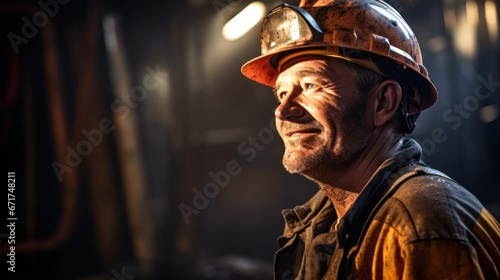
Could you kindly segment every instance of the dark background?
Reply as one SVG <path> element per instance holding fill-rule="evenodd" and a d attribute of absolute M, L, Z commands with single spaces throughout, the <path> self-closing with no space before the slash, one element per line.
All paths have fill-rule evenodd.
<path fill-rule="evenodd" d="M 9 230 L 0 226 L 1 269 L 12 279 L 269 279 L 277 240 L 283 226 L 281 210 L 304 202 L 318 189 L 314 184 L 298 176 L 288 175 L 281 166 L 282 145 L 278 135 L 272 132 L 273 109 L 276 105 L 270 89 L 252 82 L 240 74 L 240 65 L 259 54 L 259 24 L 238 40 L 230 42 L 221 37 L 221 27 L 251 1 L 202 0 L 180 1 L 66 1 L 40 1 L 54 4 L 44 26 L 24 32 L 30 36 L 15 47 L 11 44 L 12 33 L 22 36 L 25 19 L 33 24 L 33 16 L 44 9 L 37 1 L 4 1 L 0 4 L 1 20 L 1 150 L 2 176 L 15 171 L 16 273 L 7 272 L 6 258 Z M 425 63 L 440 93 L 437 104 L 423 113 L 412 136 L 423 145 L 426 162 L 453 177 L 477 196 L 496 217 L 500 217 L 499 110 L 500 73 L 498 8 L 496 0 L 413 1 L 390 2 L 407 20 L 419 39 Z M 8 188 L 0 186 L 1 205 L 7 205 Z M 197 206 L 191 213 L 185 220 L 179 208 Z M 264 1 L 268 10 L 282 2 Z M 59 181 L 53 165 L 64 171 Z M 207 192 L 209 198 L 200 198 L 196 191 Z M 2 206 L 1 215 L 7 215 L 7 206 Z M 73 154 L 79 150 L 83 156 Z"/>

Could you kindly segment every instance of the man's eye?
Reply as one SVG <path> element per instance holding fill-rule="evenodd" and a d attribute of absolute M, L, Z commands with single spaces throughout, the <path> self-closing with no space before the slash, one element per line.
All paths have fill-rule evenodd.
<path fill-rule="evenodd" d="M 275 94 L 277 101 L 281 103 L 281 101 L 285 98 L 286 94 L 286 92 L 284 91 L 282 92 L 278 92 Z"/>
<path fill-rule="evenodd" d="M 310 83 L 306 83 L 304 87 L 305 89 L 305 91 L 313 91 L 317 89 L 318 87 L 317 85 Z"/>

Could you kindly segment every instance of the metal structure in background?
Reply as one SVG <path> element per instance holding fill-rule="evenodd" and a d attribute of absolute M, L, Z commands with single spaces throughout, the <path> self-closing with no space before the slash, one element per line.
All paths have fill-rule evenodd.
<path fill-rule="evenodd" d="M 19 218 L 15 247 L 18 263 L 33 263 L 33 271 L 17 271 L 21 275 L 28 277 L 62 277 L 70 267 L 49 268 L 43 266 L 44 261 L 58 262 L 58 253 L 73 247 L 74 238 L 81 235 L 81 217 L 88 215 L 92 221 L 92 230 L 83 230 L 84 235 L 95 235 L 100 262 L 110 267 L 125 251 L 121 242 L 119 205 L 120 195 L 114 175 L 112 153 L 109 138 L 102 135 L 90 141 L 96 146 L 85 148 L 88 153 L 83 160 L 76 152 L 85 139 L 81 132 L 92 130 L 103 116 L 104 100 L 97 75 L 100 12 L 98 1 L 88 1 L 84 7 L 83 37 L 78 37 L 70 55 L 74 55 L 74 71 L 67 73 L 63 70 L 68 64 L 63 45 L 67 43 L 61 35 L 66 30 L 49 19 L 40 29 L 40 41 L 35 37 L 23 48 L 9 55 L 14 58 L 10 72 L 13 76 L 20 75 L 21 79 L 11 79 L 13 95 L 18 95 L 17 100 L 5 100 L 12 109 L 4 124 L 24 122 L 23 128 L 24 140 L 20 143 L 13 142 L 14 135 L 20 131 L 15 127 L 7 130 L 2 147 L 2 153 L 6 154 L 8 163 L 16 163 L 18 155 L 16 145 L 24 145 L 23 172 L 18 172 L 23 177 L 18 185 L 17 212 L 25 214 Z M 11 17 L 27 15 L 40 14 L 40 6 L 26 2 L 1 4 L 0 12 Z M 59 195 L 48 202 L 41 197 L 54 186 L 58 189 Z M 4 255 L 11 250 L 11 245 L 3 243 L 0 248 Z M 57 3 L 50 7 L 56 16 L 60 8 Z M 81 195 L 88 192 L 90 201 L 85 200 Z M 42 57 L 40 66 L 36 57 L 39 52 Z M 75 81 L 68 88 L 65 79 Z M 49 120 L 39 112 L 47 112 Z M 43 147 L 48 142 L 54 147 Z M 46 210 L 59 207 L 60 211 Z M 22 111 L 13 110 L 21 105 Z M 34 102 L 42 98 L 47 102 Z M 40 83 L 47 88 L 36 87 Z M 76 160 L 71 164 L 67 159 Z M 82 209 L 90 209 L 85 214 Z M 80 261 L 76 256 L 74 263 Z M 14 152 L 9 155 L 8 149 Z M 46 103 L 48 108 L 42 108 Z M 71 148 L 74 154 L 69 154 Z M 46 157 L 40 158 L 40 153 Z M 58 225 L 53 229 L 52 224 Z M 47 217 L 47 213 L 54 216 Z"/>
<path fill-rule="evenodd" d="M 146 195 L 147 189 L 143 172 L 144 165 L 143 158 L 143 153 L 140 147 L 137 114 L 134 110 L 130 110 L 127 118 L 123 118 L 116 114 L 113 119 L 116 126 L 118 154 L 127 209 L 134 251 L 140 266 L 147 273 L 151 272 L 152 243 L 151 236 L 151 222 L 152 218 L 147 211 L 147 205 Z M 106 15 L 103 21 L 105 44 L 109 60 L 110 69 L 109 70 L 114 95 L 119 100 L 126 100 L 130 99 L 130 92 L 133 87 L 129 72 L 129 67 L 126 61 L 126 54 L 120 25 L 113 15 Z"/>
<path fill-rule="evenodd" d="M 46 27 L 41 30 L 42 44 L 42 52 L 45 70 L 45 76 L 48 89 L 48 93 L 47 99 L 51 101 L 48 110 L 50 113 L 54 136 L 54 148 L 58 162 L 64 162 L 65 156 L 64 146 L 75 140 L 75 134 L 69 132 L 66 115 L 63 103 L 63 93 L 61 85 L 60 72 L 59 68 L 60 64 L 57 53 L 58 51 L 54 36 L 54 28 L 49 20 Z M 76 192 L 78 184 L 78 172 L 73 172 L 66 177 L 61 186 L 62 196 L 63 213 L 60 219 L 59 226 L 52 235 L 45 239 L 41 240 L 35 240 L 34 228 L 35 212 L 33 211 L 36 203 L 34 199 L 35 194 L 34 182 L 29 179 L 26 188 L 28 206 L 27 217 L 28 240 L 18 240 L 16 247 L 19 253 L 32 253 L 41 251 L 50 250 L 62 244 L 68 237 L 71 232 L 73 223 L 76 204 Z M 0 7 L 1 13 L 26 14 L 31 14 L 36 12 L 38 7 L 27 3 L 22 4 L 14 3 L 9 3 Z M 35 178 L 33 163 L 35 160 L 29 152 L 33 152 L 34 141 L 35 136 L 31 131 L 27 131 L 27 136 L 32 136 L 26 142 L 26 175 L 30 178 Z M 26 109 L 33 109 L 33 105 L 30 100 L 32 97 L 33 92 L 26 92 Z M 25 112 L 27 116 L 27 126 L 32 128 L 33 112 Z M 1 244 L 1 252 L 7 254 L 9 246 L 6 244 Z M 90 37 L 96 33 L 90 28 L 88 34 Z M 72 127 L 76 128 L 79 127 L 76 122 Z M 10 71 L 17 71 L 19 66 L 14 69 L 10 69 Z M 30 78 L 23 75 L 23 78 Z M 88 79 L 83 82 L 87 83 Z M 16 88 L 20 90 L 20 86 Z"/>

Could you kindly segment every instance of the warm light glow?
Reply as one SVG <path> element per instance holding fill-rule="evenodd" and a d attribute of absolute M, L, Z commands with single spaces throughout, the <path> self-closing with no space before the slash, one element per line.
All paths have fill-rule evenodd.
<path fill-rule="evenodd" d="M 476 53 L 477 43 L 477 29 L 479 20 L 478 7 L 476 2 L 470 0 L 466 2 L 465 12 L 460 13 L 457 19 L 457 24 L 453 31 L 453 40 L 455 48 L 461 55 L 470 59 L 473 59 Z"/>
<path fill-rule="evenodd" d="M 466 57 L 473 58 L 475 53 L 476 43 L 475 31 L 473 30 L 472 26 L 468 24 L 467 20 L 465 19 L 465 15 L 462 15 L 459 19 L 453 36 L 454 42 L 455 47 L 458 51 L 460 53 Z"/>
<path fill-rule="evenodd" d="M 446 39 L 442 36 L 437 36 L 431 39 L 427 42 L 427 46 L 430 52 L 437 53 L 443 51 L 447 47 L 447 43 Z"/>
<path fill-rule="evenodd" d="M 260 2 L 253 2 L 250 4 L 238 14 L 224 25 L 222 32 L 223 35 L 226 40 L 233 41 L 241 37 L 260 21 L 264 16 L 266 11 L 266 7 L 264 3 Z"/>
<path fill-rule="evenodd" d="M 475 28 L 477 27 L 479 20 L 479 15 L 477 2 L 474 0 L 470 0 L 466 1 L 466 10 L 467 20 L 468 24 L 474 27 Z"/>
<path fill-rule="evenodd" d="M 489 35 L 492 43 L 493 42 L 496 46 L 498 43 L 498 19 L 496 3 L 492 0 L 486 0 L 485 5 L 485 15 L 488 32 Z"/>
<path fill-rule="evenodd" d="M 448 32 L 452 32 L 457 24 L 457 19 L 455 14 L 455 10 L 453 6 L 451 5 L 446 5 L 445 4 L 443 14 L 444 12 L 444 19 L 445 27 Z"/>
<path fill-rule="evenodd" d="M 499 113 L 498 106 L 494 105 L 489 105 L 482 108 L 481 108 L 480 112 L 480 116 L 481 120 L 485 123 L 489 123 L 497 119 L 499 115 Z"/>

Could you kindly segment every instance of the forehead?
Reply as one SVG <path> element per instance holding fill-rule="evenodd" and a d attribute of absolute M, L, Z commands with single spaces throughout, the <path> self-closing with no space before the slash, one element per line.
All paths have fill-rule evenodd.
<path fill-rule="evenodd" d="M 318 55 L 304 55 L 292 59 L 283 64 L 282 69 L 276 80 L 276 88 L 288 80 L 299 79 L 307 77 L 312 77 L 335 80 L 340 77 L 351 76 L 346 74 L 344 67 L 338 60 L 339 59 Z"/>

